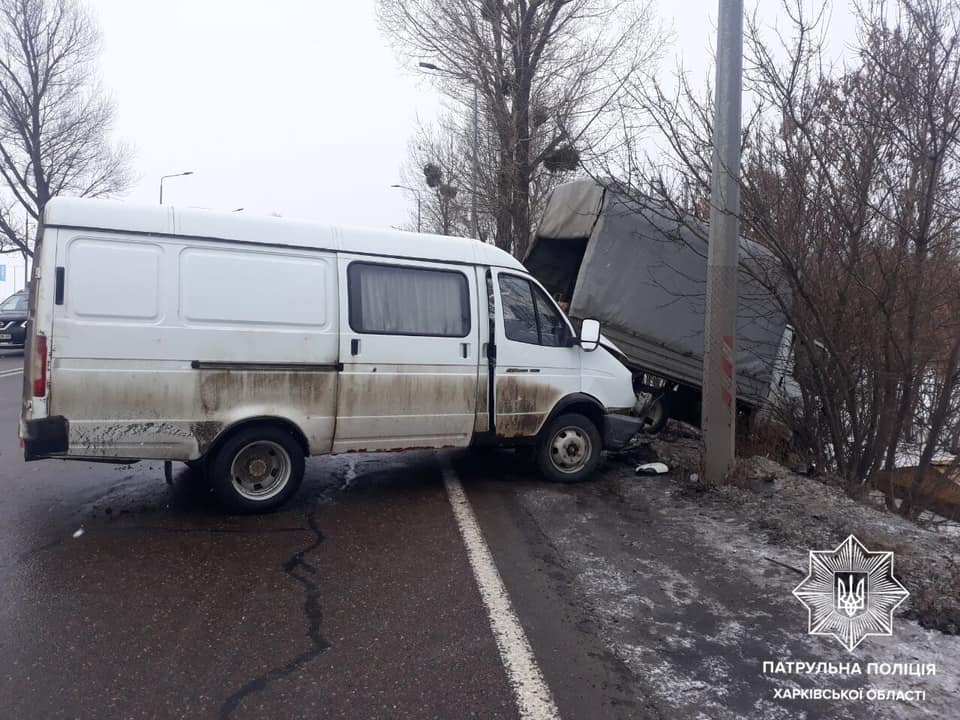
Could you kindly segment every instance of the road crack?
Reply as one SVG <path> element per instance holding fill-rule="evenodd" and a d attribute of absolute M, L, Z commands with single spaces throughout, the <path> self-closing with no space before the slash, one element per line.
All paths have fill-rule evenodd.
<path fill-rule="evenodd" d="M 223 720 L 229 719 L 245 699 L 267 688 L 270 683 L 288 676 L 327 650 L 331 646 L 321 633 L 322 615 L 320 586 L 317 578 L 318 570 L 304 558 L 317 549 L 324 540 L 324 536 L 317 523 L 317 506 L 306 513 L 307 524 L 314 535 L 313 543 L 299 550 L 283 563 L 283 571 L 303 586 L 304 594 L 304 615 L 307 621 L 310 647 L 284 664 L 270 670 L 245 684 L 228 697 L 221 707 L 220 716 Z"/>

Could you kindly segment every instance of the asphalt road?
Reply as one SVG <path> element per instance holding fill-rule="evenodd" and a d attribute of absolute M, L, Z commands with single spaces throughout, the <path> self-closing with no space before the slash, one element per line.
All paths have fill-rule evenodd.
<path fill-rule="evenodd" d="M 47 461 L 24 464 L 16 439 L 22 375 L 5 373 L 23 361 L 0 352 L 0 718 L 517 718 L 522 716 L 443 481 L 445 463 L 460 480 L 558 716 L 567 720 L 670 718 L 952 717 L 945 709 L 956 695 L 960 643 L 901 622 L 898 644 L 873 643 L 879 660 L 934 659 L 943 667 L 926 706 L 843 706 L 771 700 L 777 679 L 761 675 L 760 662 L 773 659 L 846 660 L 846 650 L 804 636 L 805 612 L 789 594 L 798 579 L 790 570 L 761 559 L 776 552 L 742 533 L 742 519 L 720 516 L 672 494 L 668 480 L 636 478 L 628 465 L 609 459 L 595 482 L 574 486 L 548 485 L 524 468 L 509 451 L 354 455 L 310 459 L 302 491 L 283 511 L 259 517 L 225 515 L 184 467 L 167 487 L 159 462 L 125 466 Z M 799 678 L 800 687 L 820 680 Z"/>
<path fill-rule="evenodd" d="M 443 486 L 437 454 L 429 452 L 311 459 L 302 491 L 285 510 L 265 517 L 224 516 L 203 486 L 183 467 L 172 488 L 164 485 L 160 463 L 120 466 L 52 461 L 24 464 L 15 436 L 22 376 L 1 375 L 21 358 L 0 358 L 0 709 L 5 718 L 516 718 L 519 713 Z M 636 717 L 621 671 L 606 658 L 604 649 L 560 596 L 546 591 L 542 597 L 522 600 L 532 640 L 564 717 Z M 512 562 L 504 576 L 515 583 L 542 582 L 540 559 L 506 550 Z"/>

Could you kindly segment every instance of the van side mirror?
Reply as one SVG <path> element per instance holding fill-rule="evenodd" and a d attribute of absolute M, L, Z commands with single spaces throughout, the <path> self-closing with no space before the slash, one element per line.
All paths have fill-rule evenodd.
<path fill-rule="evenodd" d="M 580 345 L 586 351 L 593 351 L 599 346 L 600 332 L 600 322 L 594 319 L 584 319 L 581 324 L 580 337 Z"/>

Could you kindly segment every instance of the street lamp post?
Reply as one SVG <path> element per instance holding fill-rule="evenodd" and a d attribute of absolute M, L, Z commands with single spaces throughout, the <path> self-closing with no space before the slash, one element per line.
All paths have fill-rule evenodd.
<path fill-rule="evenodd" d="M 419 190 L 405 185 L 397 184 L 392 184 L 391 188 L 403 189 L 411 192 L 415 194 L 417 199 L 417 232 L 421 233 L 421 194 Z"/>
<path fill-rule="evenodd" d="M 478 154 L 479 134 L 479 105 L 478 88 L 476 82 L 468 76 L 456 75 L 448 73 L 433 63 L 422 61 L 418 63 L 420 68 L 451 76 L 469 82 L 473 87 L 473 102 L 472 106 L 473 122 L 472 164 L 471 190 L 471 224 L 474 237 L 479 239 L 478 201 L 477 202 L 478 190 L 479 160 Z"/>
<path fill-rule="evenodd" d="M 162 206 L 163 203 L 163 183 L 165 179 L 176 177 L 186 176 L 194 174 L 192 170 L 173 174 L 165 175 L 160 178 L 160 184 L 159 201 Z"/>

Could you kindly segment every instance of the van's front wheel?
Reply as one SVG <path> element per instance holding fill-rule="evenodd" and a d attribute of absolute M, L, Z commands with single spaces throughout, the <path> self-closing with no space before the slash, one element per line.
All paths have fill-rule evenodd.
<path fill-rule="evenodd" d="M 602 444 L 599 432 L 591 420 L 581 414 L 569 413 L 558 417 L 552 421 L 541 436 L 537 449 L 537 462 L 542 473 L 549 481 L 569 483 L 576 482 L 589 478 L 599 464 Z"/>
<path fill-rule="evenodd" d="M 304 453 L 298 442 L 288 433 L 279 428 L 262 426 L 242 429 L 222 443 L 211 464 L 210 481 L 215 491 L 226 506 L 232 510 L 246 513 L 267 512 L 277 509 L 297 491 L 304 475 Z"/>

